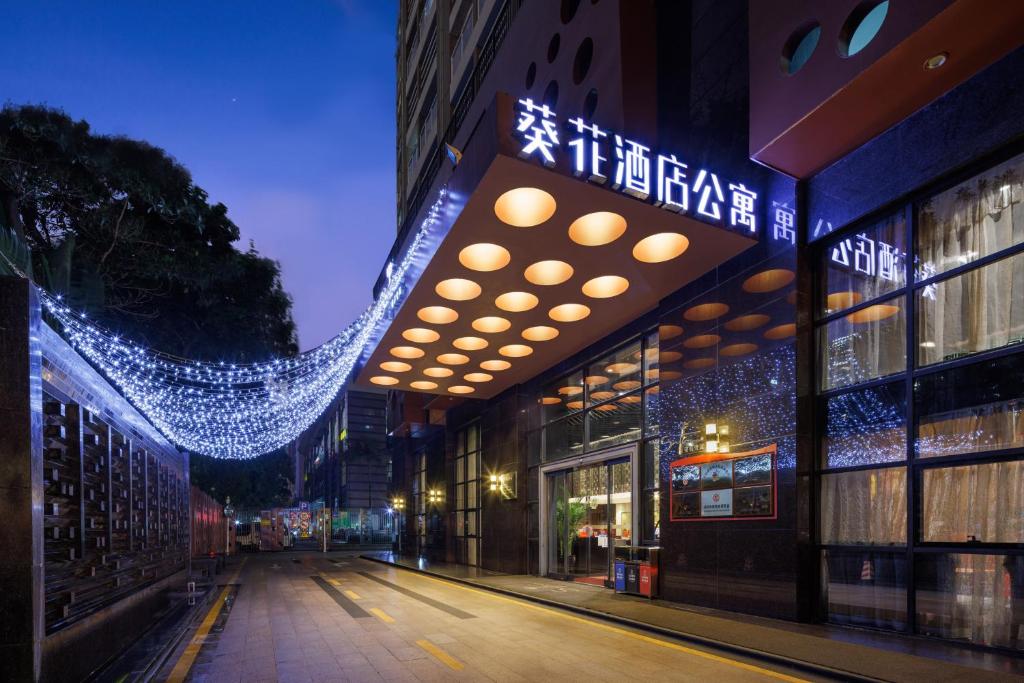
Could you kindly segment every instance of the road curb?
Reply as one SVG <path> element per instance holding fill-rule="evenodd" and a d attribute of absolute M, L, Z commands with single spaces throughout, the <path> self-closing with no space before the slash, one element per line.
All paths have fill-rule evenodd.
<path fill-rule="evenodd" d="M 847 681 L 878 683 L 885 680 L 804 660 L 792 659 L 778 654 L 663 627 L 592 609 L 558 602 L 553 600 L 480 583 L 466 579 L 396 563 L 361 554 L 360 558 L 380 564 L 484 590 L 609 622 L 652 633 L 688 643 L 715 649 L 759 661 L 783 666 L 820 676 Z"/>

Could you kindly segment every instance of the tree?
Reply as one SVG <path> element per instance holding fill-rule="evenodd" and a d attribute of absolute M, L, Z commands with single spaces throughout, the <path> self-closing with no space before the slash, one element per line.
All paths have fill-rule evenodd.
<path fill-rule="evenodd" d="M 291 505 L 292 500 L 291 491 L 291 478 L 293 474 L 289 457 L 284 449 L 251 460 L 221 460 L 193 454 L 190 459 L 191 482 L 222 502 L 230 495 L 233 507 L 240 510 L 260 510 Z"/>
<path fill-rule="evenodd" d="M 233 247 L 240 234 L 223 204 L 209 204 L 207 193 L 193 182 L 189 172 L 166 152 L 143 141 L 93 134 L 85 121 L 74 121 L 62 111 L 39 106 L 5 106 L 0 112 L 0 219 L 30 248 L 36 282 L 90 312 L 101 324 L 161 351 L 196 359 L 250 362 L 297 353 L 295 327 L 291 317 L 291 300 L 281 286 L 279 264 L 260 255 L 252 244 L 244 252 Z"/>

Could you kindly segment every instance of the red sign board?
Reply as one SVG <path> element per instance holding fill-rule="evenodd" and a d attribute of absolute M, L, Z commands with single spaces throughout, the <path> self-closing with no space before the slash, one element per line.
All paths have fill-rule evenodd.
<path fill-rule="evenodd" d="M 670 520 L 676 522 L 777 519 L 777 446 L 773 444 L 762 449 L 736 453 L 711 453 L 688 456 L 672 462 L 670 466 Z"/>

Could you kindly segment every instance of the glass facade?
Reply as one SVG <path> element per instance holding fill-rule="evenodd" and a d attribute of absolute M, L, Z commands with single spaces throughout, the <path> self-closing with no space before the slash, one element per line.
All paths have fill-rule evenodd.
<path fill-rule="evenodd" d="M 1024 215 L 1022 179 L 1024 157 L 1018 157 L 902 209 L 866 228 L 833 235 L 820 248 L 817 288 L 817 310 L 820 519 L 823 600 L 829 620 L 1017 649 L 1024 648 L 1024 514 L 1024 353 Z M 914 282 L 906 282 L 906 265 L 913 264 Z"/>
<path fill-rule="evenodd" d="M 453 464 L 456 495 L 454 510 L 455 522 L 456 561 L 475 567 L 479 562 L 480 488 L 480 476 L 481 444 L 479 423 L 474 423 L 456 433 L 455 459 Z"/>

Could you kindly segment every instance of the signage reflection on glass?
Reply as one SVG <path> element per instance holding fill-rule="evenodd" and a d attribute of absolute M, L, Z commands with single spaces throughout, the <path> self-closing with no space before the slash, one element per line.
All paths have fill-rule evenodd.
<path fill-rule="evenodd" d="M 670 466 L 671 495 L 670 516 L 671 521 L 732 520 L 747 519 L 774 519 L 776 515 L 776 444 L 761 449 L 738 453 L 707 453 L 687 456 L 674 461 Z"/>

